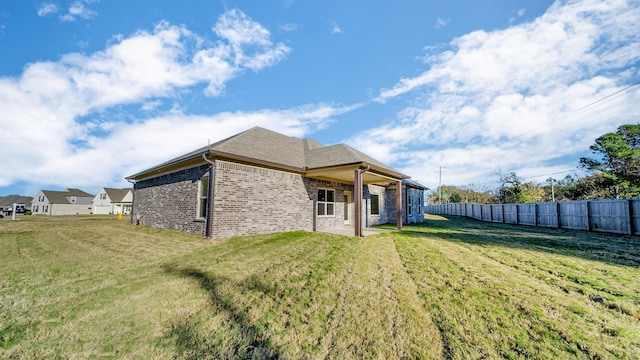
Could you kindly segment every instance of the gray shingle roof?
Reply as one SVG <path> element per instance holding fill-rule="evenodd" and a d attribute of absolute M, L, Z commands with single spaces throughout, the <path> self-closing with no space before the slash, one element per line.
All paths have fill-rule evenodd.
<path fill-rule="evenodd" d="M 414 180 L 410 179 L 403 179 L 402 182 L 402 184 L 410 187 L 417 188 L 423 190 L 429 190 L 429 188 L 421 184 Z"/>
<path fill-rule="evenodd" d="M 387 171 L 393 174 L 401 173 L 363 153 L 344 144 L 326 146 L 312 139 L 302 139 L 281 134 L 259 127 L 255 127 L 205 147 L 196 150 L 128 177 L 128 179 L 137 179 L 166 167 L 179 164 L 185 161 L 200 157 L 204 154 L 211 154 L 215 156 L 240 158 L 250 162 L 267 163 L 288 168 L 298 169 L 299 171 L 353 164 L 365 163 L 377 167 L 383 171 Z"/>
<path fill-rule="evenodd" d="M 83 197 L 92 198 L 95 196 L 78 189 L 71 189 L 71 188 L 64 191 L 41 190 L 49 202 L 53 204 L 66 204 L 70 203 L 68 197 L 74 196 L 77 197 Z"/>
<path fill-rule="evenodd" d="M 257 160 L 298 168 L 304 168 L 305 164 L 305 145 L 302 139 L 287 136 L 261 128 L 256 127 L 209 146 L 213 152 L 220 152 Z"/>
<path fill-rule="evenodd" d="M 15 203 L 20 204 L 24 204 L 28 207 L 32 206 L 31 205 L 32 197 L 16 195 L 6 195 L 8 196 L 4 196 L 0 197 L 0 207 L 6 207 L 11 206 Z"/>
<path fill-rule="evenodd" d="M 104 188 L 105 191 L 108 195 L 112 202 L 121 202 L 128 193 L 134 189 L 128 188 L 119 189 L 113 188 Z"/>

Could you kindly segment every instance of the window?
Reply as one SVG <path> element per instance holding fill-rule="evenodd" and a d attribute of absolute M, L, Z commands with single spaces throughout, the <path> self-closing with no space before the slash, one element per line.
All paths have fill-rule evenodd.
<path fill-rule="evenodd" d="M 76 203 L 76 197 L 74 196 L 73 195 L 70 199 L 70 203 Z"/>
<path fill-rule="evenodd" d="M 39 208 L 38 204 L 37 206 L 36 204 L 34 207 L 34 212 L 36 212 L 37 213 Z"/>
<path fill-rule="evenodd" d="M 379 215 L 380 213 L 379 195 L 373 194 L 371 194 L 371 215 Z"/>
<path fill-rule="evenodd" d="M 44 206 L 43 207 L 43 212 L 46 212 L 44 213 L 48 212 L 48 207 L 49 209 L 48 205 Z M 37 206 L 36 207 L 37 209 Z"/>
<path fill-rule="evenodd" d="M 411 195 L 407 195 L 407 212 L 409 216 L 412 216 L 412 199 Z"/>
<path fill-rule="evenodd" d="M 421 215 L 422 213 L 422 200 L 420 196 L 418 200 L 419 201 L 418 204 L 418 215 Z"/>
<path fill-rule="evenodd" d="M 45 197 L 43 196 L 45 195 L 41 195 L 39 198 L 39 201 L 42 202 L 43 202 Z"/>
<path fill-rule="evenodd" d="M 334 216 L 335 196 L 335 190 L 320 189 L 318 190 L 317 213 L 318 216 Z"/>
<path fill-rule="evenodd" d="M 100 195 L 100 199 L 104 199 L 103 200 L 107 198 L 107 194 L 105 193 L 101 193 Z"/>
<path fill-rule="evenodd" d="M 204 175 L 206 176 L 201 177 L 199 186 L 198 203 L 198 218 L 207 218 L 207 209 L 209 190 L 209 175 Z"/>

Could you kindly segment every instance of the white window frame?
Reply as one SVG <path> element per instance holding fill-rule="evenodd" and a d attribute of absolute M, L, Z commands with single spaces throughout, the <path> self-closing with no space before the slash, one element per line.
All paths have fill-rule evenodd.
<path fill-rule="evenodd" d="M 411 195 L 407 195 L 407 212 L 408 216 L 412 216 L 412 197 Z"/>
<path fill-rule="evenodd" d="M 209 188 L 210 184 L 209 177 L 209 173 L 205 174 L 199 180 L 198 187 L 197 208 L 197 212 L 196 216 L 198 219 L 202 219 L 206 218 L 207 205 L 209 201 L 208 197 L 209 193 Z M 203 189 L 203 185 L 207 187 Z"/>
<path fill-rule="evenodd" d="M 316 215 L 319 217 L 335 217 L 335 199 L 336 193 L 335 189 L 322 188 L 318 188 L 318 198 L 316 206 Z M 320 192 L 325 190 L 325 200 L 323 201 L 320 200 Z M 333 192 L 333 201 L 328 201 L 329 197 L 329 192 Z M 328 214 L 329 204 L 332 208 L 332 213 Z M 320 214 L 321 207 L 323 210 L 323 214 Z"/>

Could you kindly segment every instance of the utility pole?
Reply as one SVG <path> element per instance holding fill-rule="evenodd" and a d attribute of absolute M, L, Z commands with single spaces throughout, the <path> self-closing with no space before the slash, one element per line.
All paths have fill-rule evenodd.
<path fill-rule="evenodd" d="M 442 179 L 442 168 L 440 165 L 439 170 L 439 204 L 442 204 L 442 191 L 441 187 Z"/>
<path fill-rule="evenodd" d="M 439 179 L 438 192 L 439 204 L 442 204 L 442 166 L 440 166 L 439 169 L 438 174 L 439 172 Z"/>
<path fill-rule="evenodd" d="M 547 181 L 551 183 L 552 198 L 552 202 L 555 202 L 555 200 L 554 185 L 555 179 L 553 178 L 548 178 Z"/>

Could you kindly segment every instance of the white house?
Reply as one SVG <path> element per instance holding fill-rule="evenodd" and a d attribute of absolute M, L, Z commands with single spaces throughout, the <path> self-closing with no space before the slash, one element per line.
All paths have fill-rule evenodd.
<path fill-rule="evenodd" d="M 111 188 L 102 188 L 94 198 L 93 201 L 93 214 L 130 214 L 133 201 L 133 188 L 127 188 L 119 189 Z"/>
<path fill-rule="evenodd" d="M 31 210 L 33 215 L 67 215 L 88 214 L 92 214 L 92 201 L 95 196 L 78 189 L 68 189 L 64 191 L 41 190 L 33 199 L 31 203 Z"/>

